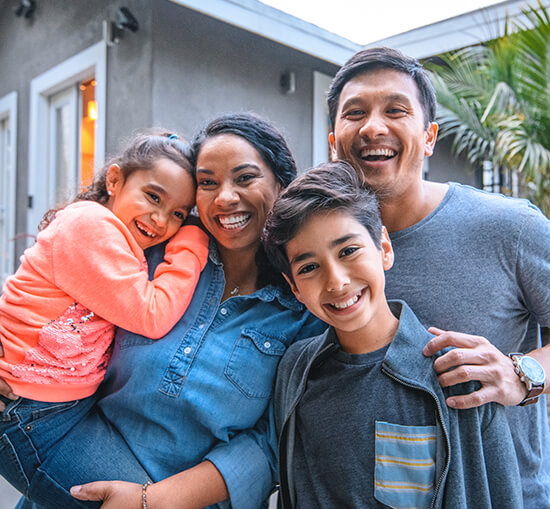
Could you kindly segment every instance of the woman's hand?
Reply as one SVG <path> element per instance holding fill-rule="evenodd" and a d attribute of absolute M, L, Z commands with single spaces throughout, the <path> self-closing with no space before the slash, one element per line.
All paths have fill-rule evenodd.
<path fill-rule="evenodd" d="M 140 484 L 120 481 L 98 481 L 72 487 L 70 491 L 72 496 L 80 500 L 103 501 L 101 509 L 118 509 L 122 508 L 129 509 L 142 509 L 142 488 Z"/>
<path fill-rule="evenodd" d="M 147 489 L 147 506 L 151 509 L 198 509 L 218 503 L 229 498 L 229 494 L 223 478 L 212 462 L 205 460 L 196 466 L 163 480 L 150 485 Z M 71 487 L 71 495 L 80 500 L 103 501 L 102 509 L 142 509 L 142 485 L 134 483 L 119 481 L 99 481 Z"/>
<path fill-rule="evenodd" d="M 2 378 L 0 378 L 0 395 L 1 395 L 11 400 L 15 400 L 19 397 L 12 392 L 11 388 L 7 382 Z M 0 403 L 0 412 L 4 412 L 6 406 L 1 400 Z"/>

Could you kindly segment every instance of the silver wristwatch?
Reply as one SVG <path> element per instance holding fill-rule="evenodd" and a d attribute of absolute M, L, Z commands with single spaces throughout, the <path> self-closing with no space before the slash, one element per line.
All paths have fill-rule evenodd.
<path fill-rule="evenodd" d="M 515 370 L 518 375 L 527 388 L 527 396 L 517 405 L 522 406 L 532 404 L 537 402 L 544 390 L 546 385 L 546 375 L 544 369 L 538 361 L 532 357 L 519 353 L 510 353 L 509 356 L 513 361 Z"/>

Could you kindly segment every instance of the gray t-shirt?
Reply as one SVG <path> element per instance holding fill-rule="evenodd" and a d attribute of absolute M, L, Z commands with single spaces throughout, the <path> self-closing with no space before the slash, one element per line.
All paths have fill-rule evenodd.
<path fill-rule="evenodd" d="M 388 346 L 371 353 L 355 355 L 338 350 L 310 372 L 306 390 L 297 408 L 294 474 L 297 508 L 386 508 L 398 499 L 408 507 L 428 507 L 433 496 L 433 484 L 435 480 L 435 437 L 436 409 L 434 399 L 427 393 L 409 388 L 381 373 L 381 366 Z M 406 457 L 411 454 L 421 458 L 425 465 L 417 465 L 422 462 Z M 396 482 L 401 490 L 407 484 L 407 490 L 396 496 Z M 414 463 L 414 476 L 410 471 L 410 463 Z M 410 452 L 413 443 L 416 450 Z"/>
<path fill-rule="evenodd" d="M 390 235 L 395 253 L 395 263 L 386 276 L 386 294 L 389 299 L 399 298 L 406 301 L 425 327 L 432 326 L 486 337 L 505 354 L 513 351 L 528 352 L 541 346 L 536 323 L 550 326 L 550 222 L 530 202 L 496 195 L 458 184 L 450 184 L 448 192 L 440 205 L 428 216 L 413 226 Z M 507 407 L 506 411 L 515 444 L 522 477 L 525 508 L 550 508 L 550 440 L 545 396 L 538 404 L 525 407 Z"/>

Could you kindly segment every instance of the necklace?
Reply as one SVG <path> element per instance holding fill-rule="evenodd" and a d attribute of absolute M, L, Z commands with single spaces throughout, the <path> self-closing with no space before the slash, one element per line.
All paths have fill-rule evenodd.
<path fill-rule="evenodd" d="M 239 287 L 237 286 L 231 290 L 230 295 L 231 296 L 235 296 L 239 295 Z"/>

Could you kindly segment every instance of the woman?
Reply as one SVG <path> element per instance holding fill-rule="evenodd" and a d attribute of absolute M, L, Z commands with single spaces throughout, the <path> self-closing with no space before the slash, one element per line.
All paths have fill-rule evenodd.
<path fill-rule="evenodd" d="M 259 244 L 265 218 L 281 188 L 286 187 L 296 174 L 295 163 L 283 138 L 268 122 L 247 113 L 216 118 L 192 142 L 197 180 L 197 208 L 203 224 L 212 236 L 209 259 L 187 312 L 169 334 L 157 341 L 119 330 L 101 399 L 96 406 L 97 411 L 83 419 L 59 444 L 33 480 L 29 497 L 44 507 L 83 507 L 69 502 L 66 491 L 70 486 L 100 479 L 123 479 L 143 484 L 149 477 L 156 483 L 147 488 L 132 483 L 98 483 L 72 492 L 81 499 L 105 499 L 105 507 L 141 508 L 143 492 L 149 508 L 186 507 L 199 508 L 228 499 L 234 508 L 259 508 L 273 486 L 275 438 L 269 415 L 269 403 L 275 371 L 280 357 L 292 341 L 319 333 L 325 328 L 297 302 L 266 261 Z M 148 256 L 151 271 L 161 259 L 162 254 L 158 249 Z"/>

